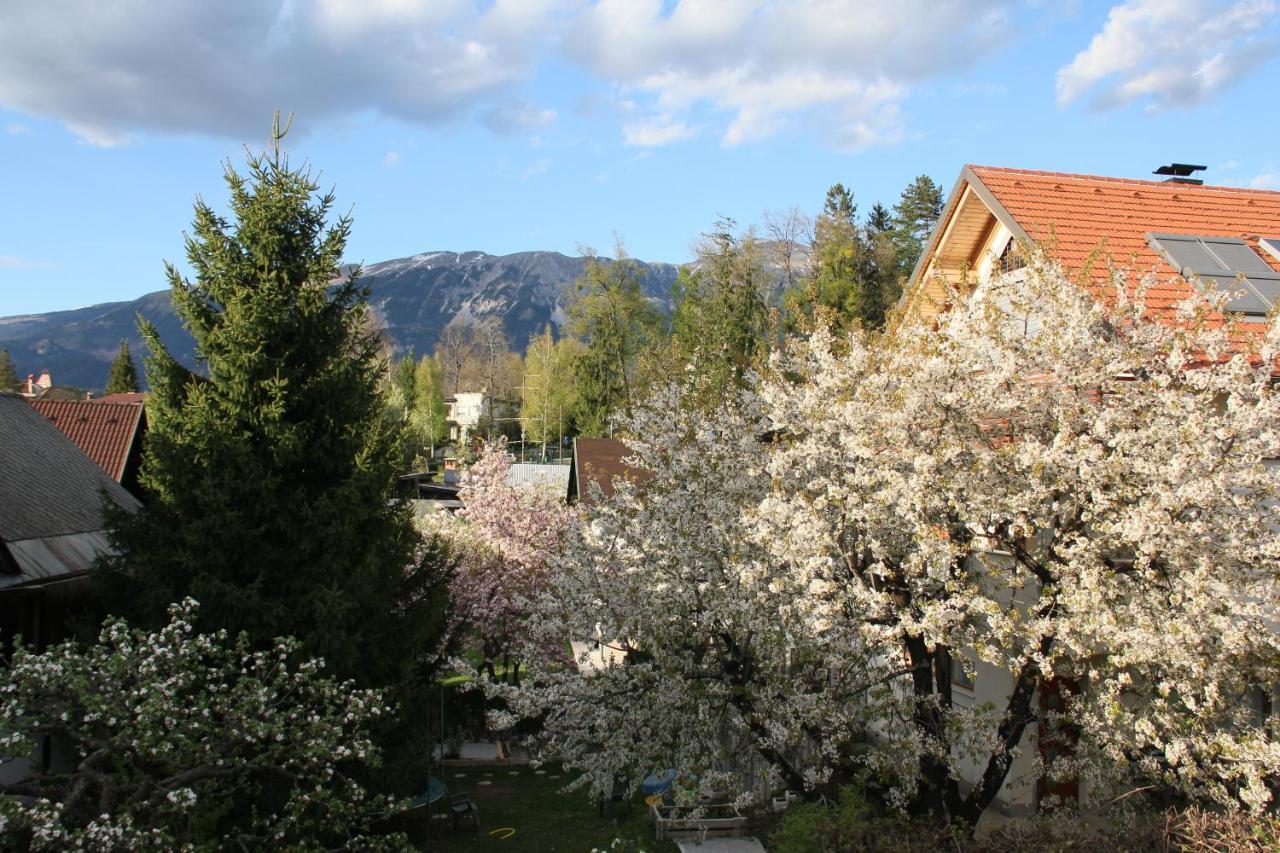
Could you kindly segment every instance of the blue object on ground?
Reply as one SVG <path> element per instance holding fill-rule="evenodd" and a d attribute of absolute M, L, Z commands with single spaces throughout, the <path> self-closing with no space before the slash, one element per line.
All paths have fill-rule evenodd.
<path fill-rule="evenodd" d="M 663 793 L 670 789 L 677 776 L 677 771 L 673 768 L 668 768 L 667 770 L 647 776 L 642 783 L 642 790 L 644 794 L 651 795 Z"/>

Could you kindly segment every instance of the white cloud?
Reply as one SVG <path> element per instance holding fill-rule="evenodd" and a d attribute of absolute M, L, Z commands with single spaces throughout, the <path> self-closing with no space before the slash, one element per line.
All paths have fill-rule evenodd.
<path fill-rule="evenodd" d="M 548 158 L 542 158 L 537 160 L 524 169 L 520 177 L 520 181 L 527 181 L 537 176 L 547 173 L 551 169 L 552 161 Z"/>
<path fill-rule="evenodd" d="M 531 0 L 497 0 L 483 7 L 468 0 L 176 0 L 138 3 L 121 0 L 8 0 L 0 36 L 0 105 L 25 113 L 58 119 L 90 145 L 119 145 L 140 132 L 192 132 L 253 139 L 261 137 L 274 108 L 298 112 L 300 129 L 330 119 L 375 112 L 424 125 L 472 114 L 529 79 L 538 57 L 527 32 L 552 11 L 548 3 Z"/>
<path fill-rule="evenodd" d="M 697 129 L 689 126 L 668 116 L 659 116 L 648 119 L 624 122 L 623 129 L 624 140 L 627 145 L 642 147 L 662 146 L 697 135 Z"/>
<path fill-rule="evenodd" d="M 11 269 L 15 270 L 34 269 L 48 266 L 47 262 L 36 261 L 11 254 L 0 254 L 0 269 Z"/>
<path fill-rule="evenodd" d="M 121 145 L 144 133 L 203 133 L 242 139 L 260 139 L 274 108 L 299 114 L 298 130 L 372 113 L 426 125 L 465 118 L 480 121 L 499 133 L 535 133 L 556 123 L 558 111 L 521 95 L 544 61 L 568 62 L 585 70 L 634 107 L 615 114 L 627 143 L 644 146 L 673 143 L 713 126 L 725 145 L 747 144 L 792 127 L 818 128 L 834 146 L 856 148 L 891 143 L 903 136 L 902 102 L 919 82 L 969 67 L 1010 40 L 1009 0 L 907 0 L 873 5 L 857 0 L 256 0 L 61 0 L 8 0 L 0 36 L 0 107 L 59 120 L 89 145 Z M 597 111 L 590 95 L 577 106 L 579 112 Z"/>
<path fill-rule="evenodd" d="M 1270 172 L 1257 175 L 1249 181 L 1249 186 L 1254 189 L 1259 189 L 1280 190 L 1280 173 Z"/>
<path fill-rule="evenodd" d="M 401 157 L 400 152 L 393 150 L 388 150 L 383 157 L 383 164 L 387 167 L 393 167 L 400 161 Z"/>
<path fill-rule="evenodd" d="M 891 143 L 902 137 L 900 104 L 917 81 L 969 66 L 1005 40 L 1011 28 L 1002 4 L 988 0 L 904 0 L 889 5 L 847 0 L 680 0 L 672 6 L 660 0 L 601 0 L 581 11 L 563 41 L 569 57 L 620 88 L 619 106 L 625 117 L 623 128 L 627 143 L 654 145 L 686 138 L 707 111 L 722 118 L 721 142 L 730 146 L 765 138 L 795 124 L 820 127 L 834 146 L 855 148 Z"/>
<path fill-rule="evenodd" d="M 483 118 L 486 125 L 495 132 L 503 135 L 546 129 L 555 124 L 558 114 L 555 109 L 541 108 L 526 98 L 511 98 L 504 101 L 495 107 L 487 111 Z"/>
<path fill-rule="evenodd" d="M 9 135 L 18 135 L 27 133 L 31 130 L 27 125 L 20 123 L 9 123 L 6 127 L 6 133 Z"/>
<path fill-rule="evenodd" d="M 1140 101 L 1155 109 L 1200 104 L 1274 56 L 1278 5 L 1272 0 L 1238 0 L 1229 4 L 1207 0 L 1129 0 L 1112 8 L 1102 29 L 1057 75 L 1057 101 L 1061 107 L 1086 98 L 1093 109 L 1105 110 Z"/>

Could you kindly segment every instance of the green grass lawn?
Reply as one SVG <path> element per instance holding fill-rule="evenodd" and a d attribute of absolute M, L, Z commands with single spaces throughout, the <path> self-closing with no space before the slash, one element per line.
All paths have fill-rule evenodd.
<path fill-rule="evenodd" d="M 467 793 L 479 807 L 480 832 L 465 825 L 455 832 L 445 824 L 433 823 L 430 837 L 426 837 L 426 820 L 419 820 L 410 833 L 421 849 L 446 853 L 469 853 L 473 851 L 503 851 L 533 853 L 587 853 L 594 847 L 606 849 L 615 837 L 638 839 L 645 853 L 675 853 L 677 847 L 672 842 L 656 843 L 641 796 L 637 795 L 629 808 L 615 806 L 616 820 L 601 816 L 599 809 L 581 790 L 566 794 L 559 790 L 569 779 L 558 767 L 547 765 L 544 775 L 527 766 L 446 768 L 443 777 L 451 793 Z M 513 829 L 514 834 L 499 830 Z"/>

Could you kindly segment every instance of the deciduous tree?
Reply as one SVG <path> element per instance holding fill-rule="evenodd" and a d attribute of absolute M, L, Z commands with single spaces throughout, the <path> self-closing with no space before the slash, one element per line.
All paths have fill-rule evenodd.
<path fill-rule="evenodd" d="M 611 431 L 611 418 L 627 411 L 640 395 L 638 378 L 641 356 L 657 336 L 660 328 L 660 315 L 643 293 L 635 264 L 619 244 L 616 259 L 600 258 L 588 250 L 586 270 L 576 283 L 567 309 L 569 331 L 585 344 L 575 364 L 579 401 L 575 421 L 578 432 L 591 436 L 609 435 Z"/>
<path fill-rule="evenodd" d="M 880 348 L 856 332 L 839 342 L 825 333 L 797 343 L 760 390 L 776 443 L 767 468 L 774 492 L 753 510 L 752 534 L 812 595 L 814 633 L 836 626 L 885 653 L 858 661 L 871 680 L 905 665 L 910 673 L 868 692 L 864 720 L 876 744 L 867 762 L 895 775 L 902 802 L 917 797 L 948 817 L 972 826 L 1005 784 L 1027 784 L 1041 774 L 1079 781 L 1084 796 L 1112 796 L 1120 785 L 1159 783 L 1228 803 L 1264 808 L 1280 765 L 1280 742 L 1250 719 L 1249 690 L 1280 683 L 1280 637 L 1277 633 L 1277 477 L 1267 463 L 1280 439 L 1280 409 L 1271 380 L 1280 340 L 1274 321 L 1258 339 L 1212 319 L 1221 297 L 1196 295 L 1159 323 L 1145 298 L 1149 284 L 1117 274 L 1112 288 L 1088 294 L 1038 254 L 1025 270 L 952 294 L 936 324 L 908 323 Z M 962 703 L 952 681 L 960 672 L 976 678 L 980 699 Z M 1028 734 L 1038 726 L 1040 738 L 1070 746 L 1028 755 Z M 1039 702 L 1045 690 L 1060 693 L 1063 703 Z M 977 768 L 972 788 L 960 785 L 967 768 Z M 1016 780 L 1009 771 L 1021 751 L 1023 764 Z"/>

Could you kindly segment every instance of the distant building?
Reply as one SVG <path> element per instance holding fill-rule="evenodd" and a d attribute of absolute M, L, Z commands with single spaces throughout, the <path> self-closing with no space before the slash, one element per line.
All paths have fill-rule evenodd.
<path fill-rule="evenodd" d="M 20 387 L 19 394 L 24 397 L 31 399 L 38 398 L 44 395 L 53 385 L 49 370 L 43 370 L 37 379 L 36 374 L 29 374 Z"/>
<path fill-rule="evenodd" d="M 464 447 L 470 437 L 480 432 L 491 434 L 503 431 L 499 427 L 515 420 L 518 415 L 518 405 L 512 401 L 493 397 L 486 389 L 472 392 L 461 392 L 444 398 L 448 408 L 447 421 L 449 428 L 449 440 Z"/>

